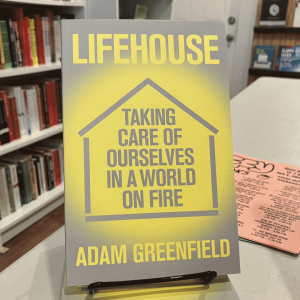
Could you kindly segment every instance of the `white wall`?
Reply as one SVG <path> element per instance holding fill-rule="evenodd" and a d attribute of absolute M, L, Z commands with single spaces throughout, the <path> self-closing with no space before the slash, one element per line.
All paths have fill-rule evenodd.
<path fill-rule="evenodd" d="M 235 57 L 233 68 L 232 84 L 231 93 L 231 98 L 236 95 L 240 92 L 247 86 L 248 72 L 250 61 L 252 46 L 253 32 L 253 28 L 255 24 L 256 13 L 257 7 L 257 0 L 240 0 L 240 9 L 238 19 L 238 27 L 236 40 Z"/>

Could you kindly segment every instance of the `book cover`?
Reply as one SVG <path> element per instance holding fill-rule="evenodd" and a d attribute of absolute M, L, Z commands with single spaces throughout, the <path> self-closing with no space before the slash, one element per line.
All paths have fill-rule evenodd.
<path fill-rule="evenodd" d="M 261 12 L 261 16 L 260 20 L 259 25 L 266 26 L 284 26 L 286 22 L 286 18 L 288 3 L 289 0 L 263 0 L 262 8 Z"/>
<path fill-rule="evenodd" d="M 275 55 L 275 51 L 276 47 L 275 46 L 267 45 L 256 45 L 254 51 L 253 59 L 253 63 L 252 67 L 258 69 L 265 69 L 272 70 L 273 68 L 273 64 Z"/>
<path fill-rule="evenodd" d="M 62 20 L 62 54 L 64 137 L 66 239 L 66 256 L 67 286 L 86 285 L 94 282 L 132 280 L 191 274 L 214 269 L 219 275 L 239 272 L 239 258 L 230 115 L 229 87 L 227 76 L 225 25 L 217 22 L 198 22 L 131 20 Z"/>
<path fill-rule="evenodd" d="M 276 69 L 279 71 L 292 72 L 300 72 L 300 46 L 279 46 L 276 65 Z"/>

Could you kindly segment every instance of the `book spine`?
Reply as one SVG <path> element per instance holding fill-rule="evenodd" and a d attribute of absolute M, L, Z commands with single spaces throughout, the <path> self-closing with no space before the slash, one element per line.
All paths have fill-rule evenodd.
<path fill-rule="evenodd" d="M 58 120 L 59 121 L 57 122 L 62 123 L 62 104 L 60 90 L 60 80 L 56 80 L 55 83 L 56 92 L 57 108 L 58 116 L 57 114 Z"/>
<path fill-rule="evenodd" d="M 37 176 L 34 165 L 33 161 L 32 156 L 30 156 L 28 162 L 29 169 L 30 175 L 31 184 L 32 190 L 32 200 L 36 200 L 38 196 L 37 180 Z"/>
<path fill-rule="evenodd" d="M 21 137 L 19 121 L 17 106 L 16 102 L 17 102 L 15 97 L 11 97 L 10 100 L 12 106 L 13 118 L 14 125 L 15 131 L 15 139 L 20 139 Z"/>
<path fill-rule="evenodd" d="M 16 211 L 14 198 L 13 191 L 12 181 L 11 178 L 10 169 L 11 168 L 7 167 L 5 169 L 7 184 L 9 199 L 11 210 L 12 213 Z"/>
<path fill-rule="evenodd" d="M 47 165 L 47 172 L 48 180 L 49 190 L 52 190 L 55 186 L 54 171 L 53 160 L 51 155 L 46 155 Z"/>
<path fill-rule="evenodd" d="M 7 28 L 6 23 L 6 21 L 0 21 L 0 25 L 1 29 L 2 37 L 3 48 L 5 60 L 5 69 L 9 69 L 12 68 L 12 63 L 11 58 L 9 40 Z"/>
<path fill-rule="evenodd" d="M 17 67 L 18 65 L 17 54 L 16 49 L 15 36 L 14 25 L 12 19 L 9 19 L 7 22 L 8 31 L 9 35 L 8 33 L 11 55 L 12 63 L 12 67 Z"/>
<path fill-rule="evenodd" d="M 47 101 L 48 109 L 49 125 L 50 127 L 54 125 L 53 107 L 53 103 L 52 90 L 51 82 L 47 82 L 45 83 L 46 89 Z"/>
<path fill-rule="evenodd" d="M 47 175 L 46 160 L 45 155 L 41 156 L 40 159 L 41 173 L 42 179 L 44 193 L 45 192 L 49 190 L 48 186 Z"/>
<path fill-rule="evenodd" d="M 61 60 L 61 23 L 60 16 L 55 16 L 54 25 L 54 32 L 55 48 L 56 62 L 60 62 Z"/>
<path fill-rule="evenodd" d="M 25 37 L 27 41 L 28 47 L 29 66 L 33 66 L 33 53 L 31 37 L 30 32 L 29 18 L 27 17 L 24 18 L 25 33 Z"/>
<path fill-rule="evenodd" d="M 45 120 L 45 124 L 46 128 L 49 128 L 50 126 L 49 119 L 48 102 L 46 89 L 46 85 L 44 82 L 42 85 L 42 94 L 43 104 Z"/>
<path fill-rule="evenodd" d="M 4 101 L 3 99 L 0 99 L 0 109 L 1 121 L 0 119 L 1 124 L 0 131 L 0 135 L 1 145 L 3 145 L 10 142 L 9 134 L 9 130 L 7 122 L 5 106 Z"/>
<path fill-rule="evenodd" d="M 2 179 L 0 175 L 0 215 L 1 219 L 3 219 L 7 216 L 7 212 L 5 203 L 4 194 L 4 188 L 2 186 Z M 1 176 L 1 171 L 0 174 Z"/>
<path fill-rule="evenodd" d="M 30 66 L 33 64 L 30 64 L 30 59 L 29 44 L 28 33 L 26 33 L 26 29 L 25 22 L 23 14 L 23 9 L 21 8 L 17 8 L 15 9 L 16 19 L 18 23 L 19 35 L 20 35 L 21 47 L 23 51 L 24 61 L 25 66 Z"/>
<path fill-rule="evenodd" d="M 37 158 L 35 157 L 32 158 L 35 171 L 37 182 L 37 192 L 38 196 L 41 195 L 42 192 L 41 187 L 41 180 L 38 165 L 39 163 Z"/>
<path fill-rule="evenodd" d="M 53 124 L 55 125 L 59 124 L 58 109 L 58 103 L 57 90 L 56 81 L 52 81 L 54 82 L 51 82 L 52 92 L 52 101 L 53 119 Z"/>
<path fill-rule="evenodd" d="M 45 64 L 44 46 L 43 32 L 42 25 L 42 21 L 40 15 L 36 14 L 35 16 L 36 30 L 37 44 L 38 52 L 38 56 L 39 64 Z"/>
<path fill-rule="evenodd" d="M 0 32 L 0 69 L 5 69 L 5 59 L 4 50 L 2 36 L 1 29 Z"/>
<path fill-rule="evenodd" d="M 6 175 L 5 168 L 3 168 L 1 169 L 2 185 L 3 191 L 5 203 L 7 215 L 10 215 L 12 212 L 10 204 L 9 194 L 8 189 Z"/>
<path fill-rule="evenodd" d="M 26 123 L 25 122 L 25 117 L 23 105 L 21 95 L 18 88 L 15 88 L 16 103 L 17 107 L 18 116 L 20 132 L 22 138 L 28 135 L 27 125 L 25 128 Z"/>
<path fill-rule="evenodd" d="M 9 135 L 10 141 L 13 141 L 14 139 L 13 127 L 12 112 L 10 109 L 9 100 L 8 102 L 7 93 L 4 91 L 0 91 L 0 99 L 1 97 L 4 101 L 5 108 L 7 120 L 8 127 L 9 131 Z"/>
<path fill-rule="evenodd" d="M 17 165 L 17 170 L 19 186 L 21 201 L 22 205 L 25 204 L 29 203 L 29 200 L 26 192 L 25 181 L 25 172 L 24 165 L 22 162 L 18 162 Z"/>
<path fill-rule="evenodd" d="M 24 55 L 21 46 L 20 37 L 19 35 L 18 24 L 15 20 L 13 23 L 14 27 L 15 39 L 16 48 L 17 62 L 18 67 L 21 67 L 25 65 L 24 59 Z"/>
<path fill-rule="evenodd" d="M 54 31 L 53 16 L 53 12 L 50 10 L 46 10 L 46 14 L 48 18 L 49 22 L 49 30 L 50 42 L 50 46 L 51 62 L 54 63 L 55 63 L 56 56 L 55 55 L 55 48 Z"/>
<path fill-rule="evenodd" d="M 44 130 L 45 128 L 45 123 L 43 109 L 43 105 L 41 97 L 41 89 L 36 84 L 36 92 L 37 100 L 38 110 L 39 126 L 40 130 Z"/>
<path fill-rule="evenodd" d="M 30 112 L 28 104 L 27 91 L 23 90 L 24 105 L 26 113 L 26 122 L 28 130 L 28 135 L 31 135 L 32 131 L 31 124 L 32 117 L 31 119 L 31 112 Z"/>
<path fill-rule="evenodd" d="M 36 29 L 35 22 L 34 18 L 29 18 L 29 29 L 32 52 L 33 64 L 35 66 L 39 65 L 38 57 L 37 44 Z"/>
<path fill-rule="evenodd" d="M 62 97 L 62 80 L 58 80 L 58 89 L 59 93 L 58 100 L 59 100 L 58 103 L 60 115 L 60 123 L 64 122 L 63 121 L 63 106 L 62 102 L 63 104 Z"/>
<path fill-rule="evenodd" d="M 51 62 L 50 42 L 49 24 L 49 21 L 47 17 L 43 17 L 42 20 L 43 37 L 44 45 L 44 50 L 45 62 L 46 64 L 50 64 Z"/>
<path fill-rule="evenodd" d="M 61 177 L 60 170 L 60 166 L 58 150 L 55 150 L 53 153 L 54 170 L 55 172 L 55 186 L 56 186 L 60 185 L 61 181 L 60 179 Z"/>
<path fill-rule="evenodd" d="M 15 203 L 15 209 L 17 210 L 22 207 L 20 206 L 22 205 L 21 203 L 19 187 L 17 172 L 17 168 L 16 165 L 11 165 L 10 168 L 11 178 L 13 190 L 14 199 Z"/>
<path fill-rule="evenodd" d="M 25 174 L 25 187 L 27 195 L 27 197 L 30 203 L 33 200 L 32 189 L 31 177 L 30 172 L 29 160 L 28 159 L 22 164 L 24 164 Z"/>

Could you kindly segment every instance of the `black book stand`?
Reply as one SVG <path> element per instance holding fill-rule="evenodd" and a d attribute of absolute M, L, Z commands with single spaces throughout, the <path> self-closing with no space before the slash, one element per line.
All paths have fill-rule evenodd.
<path fill-rule="evenodd" d="M 98 282 L 88 285 L 89 294 L 92 295 L 94 294 L 94 290 L 97 289 L 109 287 L 113 287 L 128 286 L 134 285 L 149 284 L 154 283 L 173 282 L 183 280 L 191 279 L 195 279 L 197 278 L 201 280 L 204 284 L 208 284 L 214 279 L 217 277 L 217 273 L 214 271 L 208 271 L 206 272 L 198 273 L 186 275 L 181 275 L 169 277 L 158 278 L 150 279 L 136 280 L 126 281 L 104 282 Z"/>

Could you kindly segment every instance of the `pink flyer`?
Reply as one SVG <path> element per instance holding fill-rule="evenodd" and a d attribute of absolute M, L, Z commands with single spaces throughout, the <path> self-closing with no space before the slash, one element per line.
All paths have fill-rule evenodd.
<path fill-rule="evenodd" d="M 271 162 L 239 154 L 234 154 L 234 162 L 236 193 L 238 224 L 238 231 L 239 237 L 296 254 L 300 253 L 300 168 L 278 163 Z"/>

